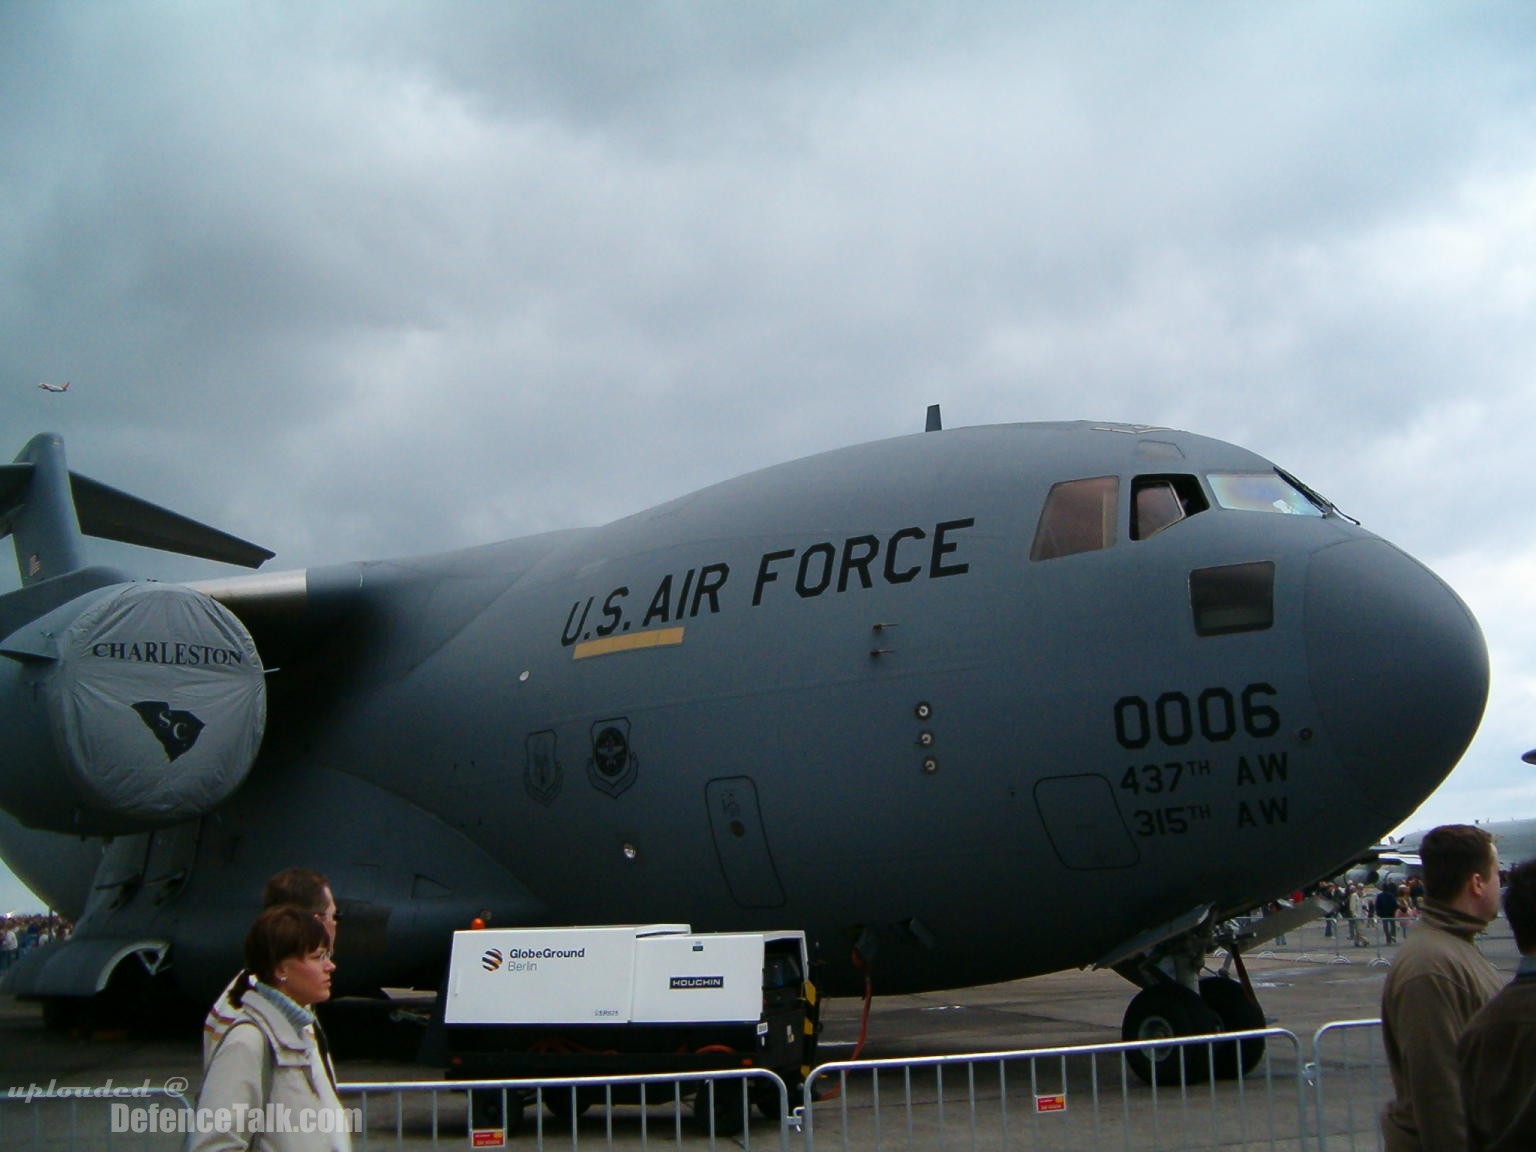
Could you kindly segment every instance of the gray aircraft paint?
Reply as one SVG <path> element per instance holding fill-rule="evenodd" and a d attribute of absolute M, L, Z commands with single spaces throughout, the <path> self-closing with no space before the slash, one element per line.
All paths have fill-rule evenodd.
<path fill-rule="evenodd" d="M 452 930 L 487 908 L 498 925 L 684 921 L 703 931 L 797 927 L 808 931 L 833 992 L 857 988 L 856 943 L 886 991 L 960 986 L 1133 957 L 1325 874 L 1406 817 L 1452 768 L 1477 728 L 1488 689 L 1487 650 L 1466 606 L 1427 569 L 1324 504 L 1301 516 L 1222 508 L 1211 496 L 1210 473 L 1275 474 L 1272 463 L 1231 444 L 1171 430 L 1083 422 L 948 429 L 843 449 L 737 478 L 602 527 L 553 533 L 454 553 L 233 578 L 202 587 L 243 621 L 269 670 L 267 734 L 247 780 L 235 797 L 186 825 L 117 837 L 107 887 L 83 891 L 78 863 L 53 875 L 50 853 L 79 857 L 79 840 L 0 825 L 0 852 L 48 901 L 80 917 L 80 944 L 163 942 L 167 973 L 191 996 L 209 996 L 228 977 L 265 875 L 296 863 L 328 873 L 345 914 L 336 979 L 339 992 L 437 978 Z M 1110 547 L 1031 561 L 1041 508 L 1055 483 L 1118 477 Z M 1272 582 L 1270 623 L 1196 633 L 1191 574 L 1244 567 Z M 1134 479 L 1187 476 L 1209 506 L 1146 539 L 1130 538 Z M 34 990 L 81 993 L 105 979 L 99 960 L 32 971 Z M 27 604 L 0 605 L 0 619 L 20 629 Z M 3 773 L 35 773 L 37 765 L 5 754 Z M 160 840 L 180 867 L 153 874 Z"/>

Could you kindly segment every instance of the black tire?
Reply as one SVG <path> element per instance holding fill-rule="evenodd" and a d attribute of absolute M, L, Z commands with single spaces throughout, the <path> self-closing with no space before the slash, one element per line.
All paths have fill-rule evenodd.
<path fill-rule="evenodd" d="M 737 1079 L 704 1081 L 699 1084 L 693 1103 L 693 1118 L 700 1131 L 707 1133 L 711 1131 L 711 1112 L 713 1112 L 713 1131 L 716 1136 L 736 1136 L 746 1128 L 748 1121 L 749 1093 L 744 1092 L 745 1081 Z"/>
<path fill-rule="evenodd" d="M 516 1090 L 496 1089 L 470 1089 L 469 1094 L 469 1124 L 471 1129 L 503 1129 L 506 1136 L 510 1137 L 517 1132 L 521 1125 L 524 1112 L 524 1101 Z"/>
<path fill-rule="evenodd" d="M 587 1087 L 558 1086 L 543 1088 L 542 1095 L 544 1106 L 551 1115 L 568 1122 L 579 1118 L 587 1112 L 589 1108 L 601 1098 L 601 1090 Z"/>
<path fill-rule="evenodd" d="M 1126 1041 L 1154 1041 L 1219 1032 L 1222 1024 L 1217 1014 L 1205 1005 L 1197 993 L 1179 986 L 1161 985 L 1142 990 L 1128 1005 L 1122 1028 L 1122 1038 Z M 1210 1075 L 1209 1049 L 1203 1046 L 1189 1046 L 1130 1050 L 1125 1056 L 1135 1074 L 1146 1083 L 1164 1086 L 1204 1083 Z"/>
<path fill-rule="evenodd" d="M 1230 1032 L 1263 1029 L 1267 1023 L 1261 1008 L 1252 1001 L 1238 982 L 1225 977 L 1215 976 L 1202 979 L 1199 985 L 1201 1001 L 1220 1018 L 1222 1031 Z M 1220 1080 L 1238 1079 L 1250 1073 L 1259 1063 L 1265 1053 L 1265 1039 L 1258 1038 L 1213 1045 L 1215 1076 Z"/>
<path fill-rule="evenodd" d="M 51 996 L 42 998 L 44 1026 L 51 1031 L 71 1031 L 80 1027 L 87 1014 L 87 999 L 78 997 Z"/>
<path fill-rule="evenodd" d="M 753 1080 L 750 1092 L 752 1101 L 758 1111 L 765 1119 L 775 1122 L 781 1120 L 781 1100 L 776 1084 L 766 1080 Z M 797 1072 L 784 1074 L 788 1102 L 791 1110 L 795 1107 L 803 1082 Z"/>

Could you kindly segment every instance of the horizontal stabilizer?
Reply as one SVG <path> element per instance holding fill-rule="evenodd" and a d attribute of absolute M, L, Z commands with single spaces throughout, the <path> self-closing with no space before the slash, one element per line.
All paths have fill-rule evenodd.
<path fill-rule="evenodd" d="M 253 568 L 258 567 L 276 553 L 71 471 L 70 482 L 81 531 L 89 536 Z"/>
<path fill-rule="evenodd" d="M 30 440 L 12 464 L 0 466 L 0 537 L 14 536 L 19 570 L 24 587 L 80 569 L 85 563 L 80 541 L 84 535 L 254 568 L 273 556 L 273 552 L 67 469 L 61 437 L 43 433 Z"/>

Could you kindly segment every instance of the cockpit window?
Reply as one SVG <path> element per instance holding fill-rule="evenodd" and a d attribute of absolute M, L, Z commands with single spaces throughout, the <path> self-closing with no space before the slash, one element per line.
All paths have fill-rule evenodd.
<path fill-rule="evenodd" d="M 1132 515 L 1130 535 L 1133 540 L 1146 540 L 1174 524 L 1207 509 L 1208 502 L 1194 475 L 1170 475 L 1166 476 L 1137 476 L 1132 483 Z"/>
<path fill-rule="evenodd" d="M 1275 472 L 1265 473 L 1214 473 L 1207 476 L 1213 493 L 1219 505 L 1227 509 L 1319 517 L 1326 515 L 1326 510 L 1312 500 L 1300 489 Z"/>
<path fill-rule="evenodd" d="M 1110 547 L 1115 541 L 1115 523 L 1119 484 L 1118 477 L 1108 476 L 1057 483 L 1052 487 L 1045 501 L 1030 554 L 1031 561 L 1046 560 Z"/>

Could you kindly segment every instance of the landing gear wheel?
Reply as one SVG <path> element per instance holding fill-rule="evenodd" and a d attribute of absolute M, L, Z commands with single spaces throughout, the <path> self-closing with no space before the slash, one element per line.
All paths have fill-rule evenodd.
<path fill-rule="evenodd" d="M 1121 1029 L 1124 1041 L 1157 1041 L 1221 1031 L 1221 1018 L 1204 1003 L 1198 994 L 1181 986 L 1160 985 L 1142 990 L 1130 1003 Z M 1202 1045 L 1131 1050 L 1125 1055 L 1132 1069 L 1143 1081 L 1160 1085 L 1196 1084 L 1205 1082 L 1211 1072 L 1207 1051 Z"/>
<path fill-rule="evenodd" d="M 1220 1018 L 1222 1031 L 1229 1032 L 1263 1029 L 1267 1024 L 1263 1012 L 1249 997 L 1240 983 L 1227 977 L 1213 976 L 1202 979 L 1199 983 L 1200 998 Z M 1214 1067 L 1217 1080 L 1238 1079 L 1252 1071 L 1262 1058 L 1265 1051 L 1265 1039 L 1258 1038 L 1213 1045 Z"/>

